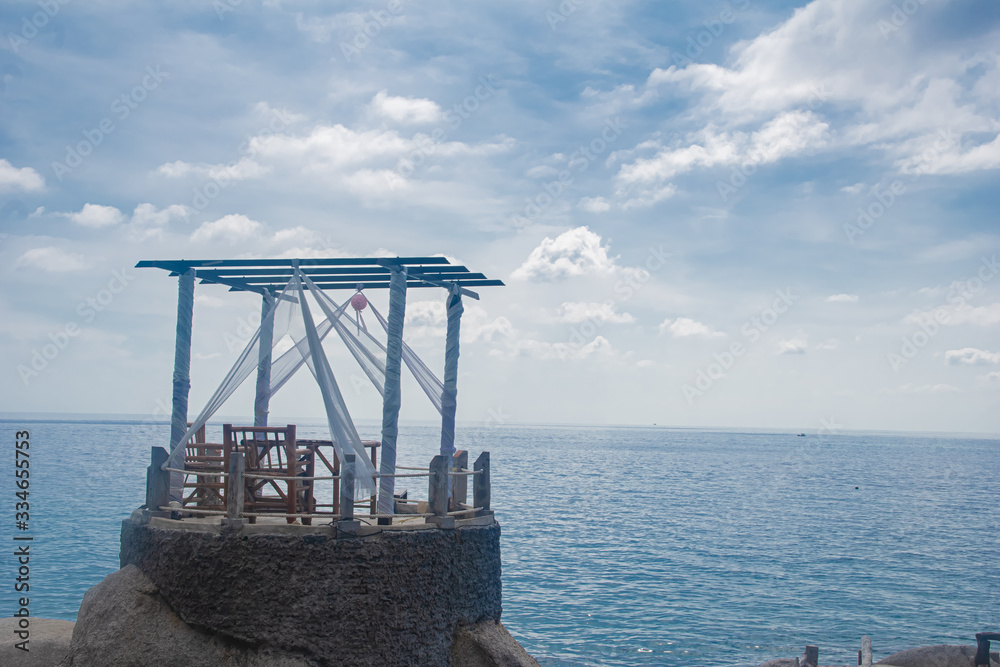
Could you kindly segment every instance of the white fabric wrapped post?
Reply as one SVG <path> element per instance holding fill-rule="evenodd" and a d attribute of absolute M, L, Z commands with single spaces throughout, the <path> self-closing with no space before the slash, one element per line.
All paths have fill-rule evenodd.
<path fill-rule="evenodd" d="M 380 473 L 384 475 L 395 475 L 396 445 L 398 430 L 398 415 L 401 401 L 400 390 L 401 361 L 403 344 L 402 340 L 406 298 L 406 267 L 390 266 L 390 297 L 387 333 L 387 351 L 383 410 Z M 379 514 L 390 515 L 394 513 L 394 476 L 380 477 L 377 507 Z M 391 522 L 391 519 L 379 519 L 379 523 Z"/>
<path fill-rule="evenodd" d="M 457 404 L 457 383 L 461 316 L 464 311 L 461 294 L 454 286 L 448 298 L 447 311 L 447 325 L 444 382 L 442 397 L 442 423 L 440 453 L 450 464 L 456 451 L 455 442 L 455 419 Z M 452 488 L 452 479 L 448 476 L 447 491 L 450 498 Z"/>
<path fill-rule="evenodd" d="M 178 300 L 175 345 L 175 356 L 172 383 L 172 405 L 170 447 L 168 451 L 172 452 L 180 445 L 187 430 L 187 416 L 190 385 L 190 367 L 193 315 L 195 270 L 190 268 L 179 275 L 178 282 Z M 170 501 L 182 501 L 184 476 L 179 473 L 172 473 L 170 479 Z"/>
<path fill-rule="evenodd" d="M 271 376 L 273 337 L 273 318 L 267 318 L 268 314 L 274 306 L 276 300 L 269 292 L 265 292 L 262 297 L 260 345 L 259 344 L 257 375 L 254 410 L 254 427 L 264 427 L 268 425 L 269 402 L 271 391 Z"/>

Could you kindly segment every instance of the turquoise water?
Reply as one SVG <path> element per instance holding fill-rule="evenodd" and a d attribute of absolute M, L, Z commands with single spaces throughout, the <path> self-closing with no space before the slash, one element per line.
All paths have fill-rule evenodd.
<path fill-rule="evenodd" d="M 821 663 L 855 664 L 862 633 L 872 635 L 877 658 L 907 647 L 938 643 L 974 643 L 974 632 L 1000 629 L 1000 440 L 881 434 L 807 435 L 628 428 L 506 427 L 496 428 L 459 427 L 459 440 L 474 455 L 491 450 L 494 506 L 503 531 L 504 624 L 543 665 L 754 665 L 771 658 L 800 655 L 805 644 L 819 644 Z M 26 428 L 31 432 L 32 615 L 73 620 L 84 592 L 118 566 L 119 522 L 143 501 L 148 446 L 166 442 L 167 426 L 121 422 L 54 422 L 2 421 L 4 470 L 12 470 L 14 431 Z M 438 429 L 410 424 L 401 429 L 400 464 L 425 464 L 437 446 Z M 1 539 L 10 546 L 13 529 L 13 474 L 6 474 L 0 495 Z M 0 585 L 0 615 L 14 612 L 12 549 L 5 548 Z M 323 430 L 299 426 L 301 436 L 320 435 Z"/>

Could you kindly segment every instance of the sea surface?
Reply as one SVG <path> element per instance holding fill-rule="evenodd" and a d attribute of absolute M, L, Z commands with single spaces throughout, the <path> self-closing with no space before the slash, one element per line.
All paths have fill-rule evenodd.
<path fill-rule="evenodd" d="M 617 427 L 506 426 L 490 428 L 459 425 L 458 440 L 474 459 L 482 449 L 491 451 L 494 510 L 502 527 L 504 624 L 544 666 L 637 665 L 756 665 L 771 658 L 800 656 L 806 644 L 817 644 L 823 664 L 855 665 L 862 633 L 872 637 L 877 658 L 905 648 L 936 643 L 974 644 L 974 632 L 1000 630 L 1000 441 L 986 437 L 870 433 L 808 434 Z M 0 616 L 15 612 L 13 541 L 14 525 L 14 437 L 17 430 L 30 431 L 31 614 L 35 616 L 74 620 L 84 592 L 118 567 L 120 522 L 142 503 L 150 445 L 166 445 L 169 426 L 122 421 L 73 421 L 1 420 L 0 537 L 4 542 L 0 588 Z M 438 428 L 412 423 L 401 427 L 399 464 L 426 465 L 438 445 Z M 323 437 L 323 428 L 299 425 L 300 437 Z M 375 425 L 361 425 L 362 437 L 376 436 Z M 220 425 L 209 424 L 209 440 L 219 438 Z M 412 489 L 425 496 L 423 480 Z"/>

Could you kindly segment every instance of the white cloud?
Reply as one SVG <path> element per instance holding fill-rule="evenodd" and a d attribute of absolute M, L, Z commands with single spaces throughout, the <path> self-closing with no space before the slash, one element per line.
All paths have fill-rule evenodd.
<path fill-rule="evenodd" d="M 439 105 L 429 99 L 421 98 L 412 98 L 389 96 L 386 90 L 381 90 L 376 94 L 371 103 L 371 108 L 376 114 L 402 124 L 422 124 L 438 122 L 443 119 L 443 113 Z"/>
<path fill-rule="evenodd" d="M 548 281 L 562 279 L 567 277 L 601 273 L 609 274 L 615 271 L 615 259 L 608 256 L 608 247 L 601 245 L 602 238 L 585 226 L 566 231 L 554 239 L 545 237 L 539 246 L 534 249 L 524 263 L 511 274 L 511 280 L 543 280 Z"/>
<path fill-rule="evenodd" d="M 63 214 L 73 223 L 92 228 L 100 228 L 118 225 L 124 218 L 123 214 L 116 207 L 86 203 L 80 211 L 75 213 Z"/>
<path fill-rule="evenodd" d="M 675 337 L 687 337 L 694 336 L 706 338 L 712 338 L 725 337 L 724 333 L 713 330 L 705 324 L 686 317 L 680 317 L 674 320 L 667 319 L 659 325 L 659 330 L 660 334 L 668 333 Z"/>
<path fill-rule="evenodd" d="M 840 189 L 841 191 L 849 194 L 854 195 L 858 194 L 864 190 L 866 183 L 860 182 L 849 186 L 845 186 Z"/>
<path fill-rule="evenodd" d="M 581 361 L 589 358 L 594 355 L 609 354 L 612 350 L 610 342 L 602 336 L 597 336 L 594 340 L 583 345 L 572 345 L 564 342 L 554 343 L 529 339 L 520 339 L 514 343 L 512 351 L 514 355 L 527 356 L 545 360 L 555 359 L 569 361 Z"/>
<path fill-rule="evenodd" d="M 945 352 L 945 359 L 946 363 L 954 365 L 988 365 L 1000 363 L 1000 354 L 974 348 L 969 347 L 956 350 L 950 350 Z"/>
<path fill-rule="evenodd" d="M 189 211 L 185 206 L 176 204 L 167 206 L 158 210 L 152 203 L 143 203 L 136 206 L 131 217 L 129 224 L 131 237 L 135 240 L 142 240 L 153 237 L 161 237 L 164 230 L 172 220 L 188 219 Z"/>
<path fill-rule="evenodd" d="M 648 368 L 653 367 L 656 365 L 654 361 L 646 359 L 642 360 L 636 362 L 635 366 L 638 368 Z"/>
<path fill-rule="evenodd" d="M 815 0 L 798 9 L 783 23 L 753 39 L 735 42 L 724 65 L 690 62 L 652 71 L 641 93 L 627 86 L 616 88 L 616 96 L 624 95 L 640 106 L 661 97 L 690 98 L 693 105 L 687 117 L 705 126 L 700 135 L 666 146 L 657 139 L 641 141 L 637 150 L 654 145 L 658 154 L 623 165 L 617 177 L 620 191 L 640 183 L 661 182 L 694 169 L 726 165 L 761 165 L 783 158 L 833 148 L 864 146 L 886 153 L 901 172 L 910 174 L 957 173 L 1000 168 L 1000 136 L 996 122 L 1000 63 L 991 31 L 969 39 L 966 51 L 954 50 L 945 40 L 931 45 L 895 34 L 892 49 L 887 51 L 886 40 L 874 26 L 889 16 L 884 5 L 856 0 Z M 906 28 L 912 36 L 921 21 L 931 20 L 931 12 L 921 12 Z M 850 194 L 861 193 L 864 183 L 842 188 Z"/>
<path fill-rule="evenodd" d="M 827 351 L 837 349 L 839 346 L 840 342 L 837 338 L 832 338 L 824 342 L 818 344 L 814 347 L 818 350 L 822 350 Z"/>
<path fill-rule="evenodd" d="M 841 293 L 828 296 L 825 301 L 832 303 L 857 303 L 859 298 L 858 295 Z"/>
<path fill-rule="evenodd" d="M 989 326 L 1000 323 L 1000 301 L 995 303 L 976 307 L 966 303 L 921 311 L 916 311 L 902 319 L 905 324 L 918 325 L 933 320 L 942 321 L 945 325 L 952 326 L 967 324 L 973 324 L 981 326 Z"/>
<path fill-rule="evenodd" d="M 157 173 L 170 178 L 180 178 L 191 175 L 213 180 L 225 187 L 228 183 L 263 177 L 271 172 L 271 168 L 260 164 L 252 158 L 244 157 L 232 164 L 194 164 L 181 161 L 166 163 L 157 168 Z"/>
<path fill-rule="evenodd" d="M 82 271 L 90 267 L 85 260 L 84 256 L 76 253 L 70 253 L 56 247 L 40 247 L 25 251 L 14 263 L 15 268 L 23 267 L 56 273 Z"/>
<path fill-rule="evenodd" d="M 619 192 L 624 192 L 633 184 L 660 183 L 697 168 L 711 168 L 717 166 L 744 165 L 751 167 L 769 163 L 825 145 L 828 125 L 811 111 L 793 110 L 779 115 L 754 132 L 734 131 L 717 131 L 711 124 L 691 137 L 697 142 L 683 147 L 661 147 L 657 154 L 650 158 L 639 158 L 630 164 L 623 164 L 616 177 L 619 184 Z"/>
<path fill-rule="evenodd" d="M 949 384 L 937 384 L 917 385 L 910 383 L 906 383 L 893 390 L 883 390 L 883 393 L 900 394 L 925 394 L 948 393 L 960 392 L 962 390 Z"/>
<path fill-rule="evenodd" d="M 627 313 L 616 313 L 613 302 L 600 303 L 584 302 L 564 302 L 559 308 L 556 317 L 557 321 L 567 323 L 579 323 L 587 321 L 592 321 L 604 323 L 630 323 L 635 321 L 634 317 Z"/>
<path fill-rule="evenodd" d="M 578 203 L 578 207 L 583 210 L 594 213 L 606 212 L 611 209 L 611 205 L 609 201 L 602 197 L 596 197 L 592 198 L 588 197 L 582 197 Z"/>
<path fill-rule="evenodd" d="M 793 338 L 779 341 L 777 348 L 777 354 L 805 354 L 807 350 L 807 339 L 803 336 L 798 336 Z"/>
<path fill-rule="evenodd" d="M 29 167 L 19 168 L 14 167 L 7 159 L 0 159 L 0 191 L 20 190 L 27 192 L 42 190 L 45 186 L 44 179 L 34 169 Z"/>
<path fill-rule="evenodd" d="M 229 214 L 215 221 L 205 222 L 191 235 L 191 242 L 202 243 L 218 240 L 223 240 L 233 243 L 248 240 L 257 236 L 262 228 L 262 224 L 241 214 Z"/>

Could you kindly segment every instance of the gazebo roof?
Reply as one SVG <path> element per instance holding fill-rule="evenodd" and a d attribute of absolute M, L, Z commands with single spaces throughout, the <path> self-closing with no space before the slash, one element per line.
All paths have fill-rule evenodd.
<path fill-rule="evenodd" d="M 454 284 L 460 288 L 486 286 L 504 286 L 503 281 L 489 279 L 481 273 L 474 273 L 464 266 L 451 265 L 446 257 L 431 257 L 322 258 L 286 259 L 168 260 L 145 260 L 137 263 L 136 268 L 157 268 L 168 270 L 174 277 L 193 268 L 201 284 L 210 283 L 228 285 L 231 291 L 247 291 L 273 294 L 281 291 L 292 276 L 296 264 L 321 289 L 389 288 L 391 268 L 403 267 L 407 268 L 407 287 L 449 287 Z M 464 290 L 469 296 L 476 296 Z"/>

